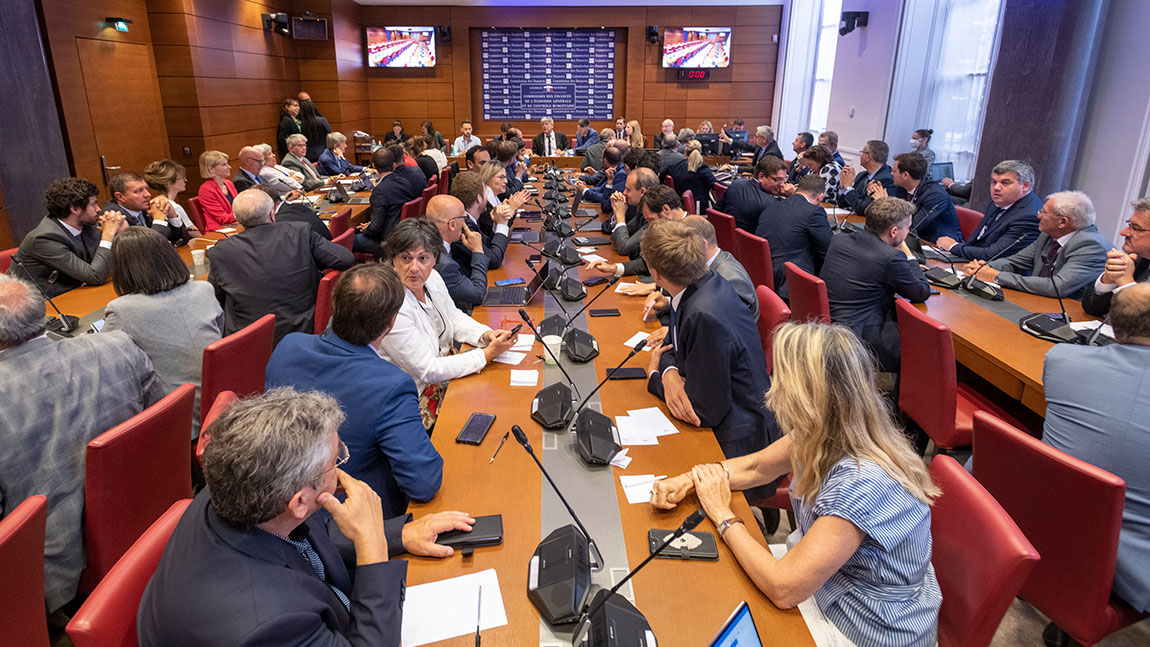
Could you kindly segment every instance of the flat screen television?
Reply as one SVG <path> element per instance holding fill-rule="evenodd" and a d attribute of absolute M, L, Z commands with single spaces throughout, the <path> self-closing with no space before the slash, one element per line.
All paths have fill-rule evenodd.
<path fill-rule="evenodd" d="M 435 44 L 435 26 L 391 26 L 387 27 L 366 27 L 368 67 L 411 68 L 434 67 L 436 63 Z"/>
<path fill-rule="evenodd" d="M 730 64 L 731 27 L 683 27 L 681 28 L 666 28 L 664 32 L 662 68 L 726 68 Z"/>

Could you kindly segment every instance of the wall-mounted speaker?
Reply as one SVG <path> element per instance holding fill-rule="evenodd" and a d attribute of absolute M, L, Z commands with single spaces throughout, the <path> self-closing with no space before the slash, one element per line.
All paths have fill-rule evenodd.
<path fill-rule="evenodd" d="M 649 43 L 654 44 L 658 44 L 658 26 L 648 25 L 646 28 L 646 39 Z"/>
<path fill-rule="evenodd" d="M 451 43 L 451 29 L 450 25 L 438 25 L 438 31 L 439 39 L 441 43 Z"/>
<path fill-rule="evenodd" d="M 318 18 L 306 16 L 295 16 L 291 17 L 292 39 L 313 40 L 328 40 L 328 19 Z"/>

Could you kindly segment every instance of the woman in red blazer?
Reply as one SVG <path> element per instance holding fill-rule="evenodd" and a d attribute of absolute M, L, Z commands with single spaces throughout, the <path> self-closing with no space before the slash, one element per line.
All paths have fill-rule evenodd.
<path fill-rule="evenodd" d="M 237 191 L 231 180 L 231 168 L 226 154 L 219 151 L 210 150 L 200 154 L 199 163 L 201 176 L 206 179 L 198 191 L 201 211 L 205 221 L 205 231 L 215 231 L 222 227 L 236 223 L 232 208 L 232 200 L 237 196 Z"/>

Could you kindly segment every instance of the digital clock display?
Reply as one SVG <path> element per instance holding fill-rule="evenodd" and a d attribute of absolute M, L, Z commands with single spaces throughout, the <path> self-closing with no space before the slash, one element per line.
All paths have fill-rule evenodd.
<path fill-rule="evenodd" d="M 678 80 L 705 80 L 709 78 L 710 73 L 710 69 L 677 69 Z"/>

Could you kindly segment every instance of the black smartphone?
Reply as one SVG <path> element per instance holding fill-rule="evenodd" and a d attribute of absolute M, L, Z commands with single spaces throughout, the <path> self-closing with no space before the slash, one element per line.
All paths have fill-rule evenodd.
<path fill-rule="evenodd" d="M 582 281 L 583 285 L 588 286 L 594 286 L 603 284 L 608 282 L 607 278 L 600 276 L 595 277 L 591 277 Z"/>
<path fill-rule="evenodd" d="M 524 324 L 523 323 L 519 323 L 511 329 L 510 333 L 511 337 L 517 335 L 522 328 Z"/>
<path fill-rule="evenodd" d="M 453 530 L 441 533 L 436 538 L 436 544 L 454 547 L 467 546 L 484 546 L 501 544 L 503 539 L 502 515 L 495 515 L 477 516 L 470 532 L 458 530 Z"/>
<path fill-rule="evenodd" d="M 645 369 L 641 367 L 624 367 L 612 371 L 608 371 L 609 379 L 614 380 L 647 379 L 647 373 Z"/>
<path fill-rule="evenodd" d="M 667 559 L 717 561 L 718 557 L 717 543 L 713 534 L 706 531 L 691 531 L 680 537 L 665 548 L 657 557 Z M 648 534 L 649 550 L 653 553 L 675 530 L 650 529 Z"/>
<path fill-rule="evenodd" d="M 469 418 L 457 436 L 455 441 L 458 443 L 474 445 L 480 445 L 484 439 L 488 431 L 492 425 L 496 417 L 494 414 L 481 413 L 475 412 Z"/>
<path fill-rule="evenodd" d="M 591 317 L 597 317 L 620 316 L 620 310 L 613 308 L 605 308 L 601 309 L 590 309 L 589 313 Z"/>

